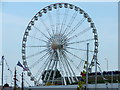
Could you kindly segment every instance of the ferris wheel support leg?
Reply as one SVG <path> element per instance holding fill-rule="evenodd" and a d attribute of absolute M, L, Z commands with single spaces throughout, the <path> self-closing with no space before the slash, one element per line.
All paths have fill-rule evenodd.
<path fill-rule="evenodd" d="M 52 67 L 49 75 L 46 83 L 50 80 L 50 77 L 52 73 L 53 67 L 54 69 L 55 62 L 55 60 L 52 65 Z"/>
<path fill-rule="evenodd" d="M 68 60 L 67 59 L 66 55 L 64 53 L 64 57 L 66 58 L 65 62 L 66 60 L 66 63 L 70 68 L 73 74 L 77 81 L 79 81 L 74 72 Z M 71 78 L 74 83 L 74 79 L 72 75 Z"/>
<path fill-rule="evenodd" d="M 56 50 L 55 53 L 56 57 L 55 62 L 55 67 L 53 75 L 52 84 L 54 83 L 55 75 L 56 77 L 57 65 L 59 60 L 58 53 Z"/>
<path fill-rule="evenodd" d="M 50 66 L 52 62 L 52 58 L 51 58 L 54 54 L 54 53 L 50 56 L 49 60 L 50 58 L 50 62 L 47 64 L 49 64 L 47 68 L 48 71 L 50 69 Z M 45 81 L 47 78 L 48 72 L 47 73 L 46 71 L 45 76 L 43 80 Z M 46 66 L 47 66 L 47 65 L 46 64 Z"/>
<path fill-rule="evenodd" d="M 70 65 L 70 63 L 68 62 L 68 60 L 66 60 L 75 78 L 76 78 L 77 81 L 79 81 L 73 70 L 74 71 Z M 73 78 L 73 77 L 72 78 Z M 74 79 L 73 80 L 74 80 Z"/>
<path fill-rule="evenodd" d="M 70 84 L 75 81 L 74 80 L 72 76 L 72 73 L 71 73 L 68 63 L 67 63 L 67 58 L 66 55 L 64 53 L 63 56 L 65 58 L 65 60 L 63 60 L 66 65 L 67 69 L 71 77 L 71 78 L 68 76 L 68 79 L 69 79 Z M 72 80 L 71 80 L 72 79 Z"/>
<path fill-rule="evenodd" d="M 62 68 L 60 68 L 61 69 L 61 75 L 62 75 L 62 84 L 64 82 L 65 85 L 68 85 L 66 84 L 66 80 L 65 79 L 64 73 L 63 73 Z M 60 65 L 60 67 L 62 67 L 62 65 L 61 62 L 59 61 L 59 65 Z M 63 85 L 63 84 L 62 85 Z"/>
<path fill-rule="evenodd" d="M 68 77 L 69 82 L 70 82 L 70 78 L 69 77 L 65 66 L 66 66 L 63 61 L 65 61 L 61 59 L 63 58 L 58 59 L 60 60 L 63 66 L 65 72 Z M 64 84 L 67 85 L 67 82 L 64 75 L 63 79 L 64 77 Z"/>
<path fill-rule="evenodd" d="M 71 82 L 75 82 L 74 81 L 71 71 L 69 70 L 70 75 L 72 80 L 71 81 Z M 66 65 L 67 63 L 67 58 L 66 60 Z M 70 66 L 68 65 L 67 65 L 68 67 Z"/>
<path fill-rule="evenodd" d="M 67 72 L 65 65 L 62 59 L 60 59 L 62 64 L 63 64 L 63 67 L 66 74 L 68 78 L 68 79 L 70 83 L 70 79 Z M 67 85 L 66 80 L 65 78 L 65 85 Z"/>
<path fill-rule="evenodd" d="M 97 58 L 95 61 L 95 90 L 97 90 Z"/>
<path fill-rule="evenodd" d="M 53 85 L 55 78 L 57 69 L 57 65 L 58 61 L 56 61 L 55 68 L 53 76 L 52 83 Z"/>
<path fill-rule="evenodd" d="M 46 80 L 48 73 L 47 71 L 44 78 L 44 80 Z M 47 70 L 49 70 L 49 68 L 51 64 L 52 60 L 51 60 L 48 66 Z"/>
<path fill-rule="evenodd" d="M 71 76 L 71 78 L 68 76 L 68 78 L 71 85 L 72 81 L 73 80 L 70 80 L 73 78 L 69 69 L 68 65 L 66 61 L 68 59 L 65 60 L 66 66 L 68 71 Z"/>

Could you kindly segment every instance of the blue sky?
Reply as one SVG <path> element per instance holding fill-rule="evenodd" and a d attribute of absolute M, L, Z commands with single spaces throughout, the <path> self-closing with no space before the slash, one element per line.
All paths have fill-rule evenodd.
<path fill-rule="evenodd" d="M 12 71 L 16 65 L 18 61 L 21 61 L 22 63 L 21 54 L 22 40 L 25 29 L 27 25 L 32 18 L 38 11 L 44 7 L 53 3 L 54 2 L 48 3 L 50 2 L 31 2 L 33 3 L 25 2 L 21 2 L 17 3 L 9 2 L 4 2 L 2 5 L 2 12 L 1 11 L 0 14 L 2 13 L 2 51 L 2 55 L 4 55 Z M 71 3 L 81 8 L 86 11 L 93 20 L 96 26 L 98 32 L 99 40 L 99 50 L 98 59 L 101 66 L 102 70 L 106 70 L 106 62 L 105 58 L 109 59 L 108 60 L 109 68 L 107 69 L 112 70 L 117 70 L 118 68 L 118 20 L 118 12 L 117 2 L 78 2 L 80 3 L 75 2 Z"/>

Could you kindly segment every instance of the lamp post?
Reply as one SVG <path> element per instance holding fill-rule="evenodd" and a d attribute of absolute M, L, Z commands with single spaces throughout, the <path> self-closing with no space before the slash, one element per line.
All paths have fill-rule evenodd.
<path fill-rule="evenodd" d="M 108 59 L 106 57 L 105 59 L 107 63 L 107 72 L 108 70 Z"/>
<path fill-rule="evenodd" d="M 86 73 L 86 90 L 88 89 L 88 65 L 89 53 L 89 43 L 87 43 L 87 60 Z"/>
<path fill-rule="evenodd" d="M 1 78 L 2 88 L 3 86 L 3 81 L 4 69 L 4 56 L 2 56 L 2 80 Z"/>

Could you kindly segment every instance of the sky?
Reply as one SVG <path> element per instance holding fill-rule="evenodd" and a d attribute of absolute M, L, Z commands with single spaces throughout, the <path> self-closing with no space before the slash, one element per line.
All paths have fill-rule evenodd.
<path fill-rule="evenodd" d="M 2 23 L 2 49 L 1 55 L 4 55 L 7 62 L 12 71 L 14 71 L 14 67 L 15 68 L 18 61 L 22 62 L 22 57 L 21 59 L 22 53 L 21 55 L 22 41 L 23 35 L 27 25 L 34 15 L 41 9 L 46 6 L 55 3 L 53 2 L 31 2 L 33 3 L 27 2 L 3 2 L 2 5 L 2 11 L 0 12 L 0 16 L 2 13 L 2 22 L 1 21 L 0 23 Z M 100 64 L 102 70 L 105 71 L 107 70 L 107 59 L 108 61 L 108 66 L 109 66 L 108 70 L 118 70 L 118 20 L 118 11 L 117 2 L 75 2 L 69 2 L 81 8 L 85 11 L 87 12 L 94 22 L 96 26 L 98 34 L 99 42 L 99 47 L 98 60 Z"/>

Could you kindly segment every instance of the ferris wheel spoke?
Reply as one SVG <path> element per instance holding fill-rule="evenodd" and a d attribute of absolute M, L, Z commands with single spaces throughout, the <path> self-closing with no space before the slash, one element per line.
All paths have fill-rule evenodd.
<path fill-rule="evenodd" d="M 40 62 L 44 60 L 43 58 L 44 58 L 50 53 L 48 52 L 45 54 L 39 59 L 30 66 L 30 70 L 31 69 L 36 65 L 40 63 Z"/>
<path fill-rule="evenodd" d="M 76 55 L 72 53 L 67 50 L 65 50 L 66 52 L 75 57 L 78 59 L 82 60 L 80 61 L 86 61 L 82 59 Z"/>
<path fill-rule="evenodd" d="M 65 25 L 67 20 L 69 9 L 67 7 L 64 13 L 64 17 L 61 25 L 60 31 L 60 35 L 61 34 L 65 27 Z"/>
<path fill-rule="evenodd" d="M 90 30 L 91 28 L 92 27 L 87 27 L 87 28 L 83 30 L 77 34 L 67 39 L 68 41 L 78 37 L 83 34 Z"/>
<path fill-rule="evenodd" d="M 53 69 L 55 65 L 55 60 L 53 60 L 53 64 L 52 65 L 51 70 L 48 76 L 47 83 L 50 81 L 50 77 L 52 74 Z"/>
<path fill-rule="evenodd" d="M 39 31 L 42 35 L 48 39 L 50 38 L 47 36 L 42 32 L 41 31 L 41 30 L 34 26 L 33 26 L 35 29 Z"/>
<path fill-rule="evenodd" d="M 72 74 L 71 73 L 67 64 L 65 63 L 67 62 L 62 62 L 64 66 L 65 71 L 69 82 L 71 84 L 73 81 L 74 83 L 73 78 L 72 76 L 68 76 Z M 70 77 L 71 77 L 71 78 L 70 79 Z M 71 79 L 72 79 L 72 80 L 71 81 Z M 67 81 L 67 80 L 66 79 L 66 81 Z"/>
<path fill-rule="evenodd" d="M 78 79 L 75 74 L 75 73 L 70 64 L 68 60 L 66 55 L 64 53 L 64 57 L 66 57 L 66 61 L 65 59 L 67 65 L 68 65 L 72 72 L 77 81 L 78 81 Z"/>
<path fill-rule="evenodd" d="M 80 49 L 71 47 L 67 47 L 65 48 L 76 50 L 86 51 L 88 51 L 84 49 Z M 89 52 L 93 52 L 95 51 L 89 50 Z"/>
<path fill-rule="evenodd" d="M 74 21 L 76 17 L 78 12 L 75 11 L 73 15 L 68 24 L 63 33 L 64 34 L 67 32 L 65 31 L 69 31 L 69 30 Z"/>
<path fill-rule="evenodd" d="M 28 47 L 48 47 L 45 45 L 41 45 L 43 46 L 25 46 Z"/>
<path fill-rule="evenodd" d="M 67 76 L 67 77 L 70 83 L 72 83 L 72 82 L 68 74 L 67 67 L 66 67 L 66 64 L 64 63 L 64 59 L 63 56 L 61 54 L 63 53 L 60 53 L 60 59 L 59 59 L 63 65 L 63 68 Z M 66 80 L 66 79 L 65 79 Z M 67 81 L 66 82 L 67 82 Z"/>
<path fill-rule="evenodd" d="M 52 52 L 50 59 L 50 62 L 47 68 L 48 71 L 50 69 L 50 64 L 51 66 L 53 59 L 52 61 L 52 57 L 54 57 L 55 52 Z M 46 80 L 46 78 L 48 74 L 48 72 L 45 74 L 44 80 Z"/>
<path fill-rule="evenodd" d="M 29 35 L 29 37 L 30 37 L 37 40 L 42 41 L 46 43 L 48 43 L 48 42 L 39 38 Z"/>
<path fill-rule="evenodd" d="M 69 71 L 67 71 L 69 69 L 66 65 L 64 61 L 65 61 L 65 58 L 63 57 L 63 53 L 60 52 L 59 55 L 60 55 L 60 59 L 59 60 L 61 60 L 61 62 L 63 66 L 63 68 L 67 76 L 67 77 L 70 84 L 72 83 L 72 80 L 70 79 L 70 77 L 69 77 Z M 67 82 L 67 80 L 65 79 L 65 82 Z M 67 84 L 67 83 L 66 84 Z"/>
<path fill-rule="evenodd" d="M 59 52 L 55 51 L 56 57 L 56 62 L 54 71 L 53 75 L 52 84 L 54 80 L 56 75 L 57 67 L 59 59 L 58 53 Z"/>
<path fill-rule="evenodd" d="M 73 74 L 76 79 L 77 82 L 78 80 L 77 76 L 76 76 L 74 71 L 71 66 L 68 60 L 66 58 L 66 61 L 68 64 Z"/>
<path fill-rule="evenodd" d="M 43 53 L 44 52 L 48 52 L 48 49 L 44 49 L 46 50 L 43 50 L 39 52 L 33 54 L 26 57 L 26 59 L 37 56 L 38 55 Z"/>
<path fill-rule="evenodd" d="M 62 86 L 64 81 L 65 86 L 66 84 L 65 76 L 63 70 L 64 72 L 63 67 L 61 61 L 59 59 L 59 62 L 60 72 L 63 78 L 61 79 L 62 81 Z"/>
<path fill-rule="evenodd" d="M 51 54 L 46 58 L 46 61 L 44 61 L 44 63 L 38 71 L 35 76 L 38 77 L 39 76 L 39 78 L 38 81 L 41 79 L 41 77 L 44 72 L 45 69 L 47 68 L 47 65 L 49 65 L 49 63 L 51 63 L 50 57 L 51 58 Z M 46 67 L 43 70 L 41 70 L 43 67 Z M 47 61 L 48 61 L 48 64 Z M 40 74 L 40 77 L 39 74 Z M 43 73 L 42 72 L 43 72 Z M 40 73 L 41 73 L 41 74 Z"/>
<path fill-rule="evenodd" d="M 64 61 L 68 71 L 71 78 L 70 81 L 70 83 L 74 82 L 74 77 L 73 79 L 72 73 L 70 69 L 71 69 L 68 64 L 67 62 L 67 58 L 65 54 L 63 53 L 64 60 L 62 61 Z"/>
<path fill-rule="evenodd" d="M 78 70 L 79 72 L 79 70 L 78 66 L 74 63 L 72 59 L 70 59 L 66 54 L 67 59 L 73 64 L 77 71 Z M 82 60 L 81 62 L 83 62 Z"/>
<path fill-rule="evenodd" d="M 46 30 L 50 37 L 52 36 L 48 27 L 42 18 L 40 18 L 41 21 Z"/>
<path fill-rule="evenodd" d="M 42 69 L 45 65 L 47 63 L 48 59 L 45 60 L 45 57 L 46 55 L 43 58 L 40 59 L 45 60 L 44 62 L 44 64 L 42 64 L 42 66 L 38 69 L 38 72 L 35 75 L 36 78 L 38 78 L 39 75 L 41 76 L 39 77 L 38 82 L 40 79 L 42 75 L 42 73 L 41 72 L 43 71 Z M 49 55 L 48 55 L 48 58 L 49 58 Z M 40 74 L 41 73 L 41 75 Z M 46 57 L 47 58 L 47 57 Z M 43 59 L 44 58 L 44 59 Z"/>
<path fill-rule="evenodd" d="M 65 35 L 67 36 L 72 35 L 83 23 L 85 20 L 84 16 L 76 25 L 72 30 L 71 28 L 71 31 L 67 32 L 69 33 Z"/>
<path fill-rule="evenodd" d="M 95 40 L 93 39 L 94 38 L 90 39 L 79 41 L 67 43 L 69 45 L 73 44 L 82 43 L 90 41 L 91 41 Z"/>
<path fill-rule="evenodd" d="M 48 71 L 52 62 L 52 59 L 51 59 L 47 69 Z M 47 71 L 45 74 L 45 76 L 43 80 L 45 81 L 47 77 L 48 73 Z"/>
<path fill-rule="evenodd" d="M 50 61 L 49 58 L 51 57 L 49 55 L 45 62 L 44 63 L 39 70 L 40 73 L 37 72 L 38 75 L 40 74 L 39 78 L 38 78 L 38 81 L 40 81 L 41 77 L 47 67 L 47 65 L 49 64 Z M 38 77 L 38 76 L 37 77 Z"/>
<path fill-rule="evenodd" d="M 55 67 L 52 80 L 52 84 L 53 84 L 55 79 L 57 68 L 58 61 L 56 61 L 55 66 Z"/>
<path fill-rule="evenodd" d="M 51 67 L 50 72 L 47 79 L 47 84 L 49 82 L 51 78 L 50 78 L 54 69 L 55 63 L 57 61 L 53 60 L 52 59 L 53 62 Z"/>
<path fill-rule="evenodd" d="M 59 31 L 58 33 L 60 22 L 60 14 L 59 7 L 56 11 L 56 32 L 58 35 Z"/>
<path fill-rule="evenodd" d="M 82 69 L 79 67 L 83 65 L 80 64 L 83 64 L 85 62 L 81 61 L 78 65 L 77 68 L 80 69 Z M 83 62 L 83 63 L 82 63 L 82 62 Z"/>
<path fill-rule="evenodd" d="M 55 31 L 55 25 L 53 24 L 53 20 L 51 15 L 49 11 L 48 13 L 49 21 L 52 31 L 53 35 L 54 35 Z"/>

